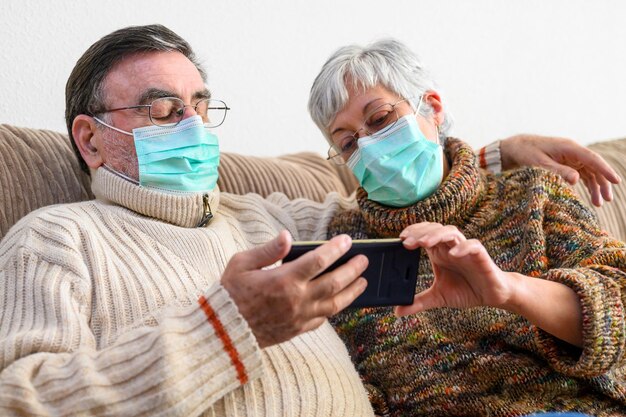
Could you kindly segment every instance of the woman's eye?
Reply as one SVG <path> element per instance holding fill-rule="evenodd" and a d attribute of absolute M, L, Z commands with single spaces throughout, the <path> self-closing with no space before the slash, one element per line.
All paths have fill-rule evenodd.
<path fill-rule="evenodd" d="M 356 143 L 356 139 L 354 137 L 350 136 L 341 141 L 341 151 L 344 152 L 351 151 L 354 147 Z"/>
<path fill-rule="evenodd" d="M 378 130 L 381 128 L 386 126 L 392 118 L 392 112 L 386 111 L 377 112 L 368 118 L 367 125 L 370 130 Z"/>

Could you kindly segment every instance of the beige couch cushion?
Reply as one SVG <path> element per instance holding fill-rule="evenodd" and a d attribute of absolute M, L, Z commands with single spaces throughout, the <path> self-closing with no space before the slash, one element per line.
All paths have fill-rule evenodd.
<path fill-rule="evenodd" d="M 596 213 L 601 226 L 613 236 L 623 241 L 626 241 L 626 139 L 617 139 L 608 141 L 596 143 L 589 146 L 589 148 L 600 154 L 617 172 L 622 179 L 622 183 L 613 187 L 614 201 L 610 203 L 606 203 L 600 208 L 592 206 L 590 196 L 582 181 L 581 181 L 574 187 L 587 203 Z"/>
<path fill-rule="evenodd" d="M 89 184 L 89 176 L 80 169 L 67 135 L 46 130 L 22 128 L 4 124 L 0 124 L 0 217 L 0 240 L 10 227 L 22 217 L 31 211 L 46 205 L 79 201 L 93 198 Z M 267 158 L 244 156 L 232 153 L 222 153 L 218 184 L 221 190 L 241 194 L 253 192 L 266 196 L 274 191 L 281 191 L 291 198 L 302 197 L 320 201 L 333 189 L 347 196 L 356 186 L 354 177 L 346 169 L 342 169 L 327 161 L 319 155 L 310 151 L 273 158 Z"/>
<path fill-rule="evenodd" d="M 19 128 L 8 125 L 0 125 L 0 187 L 1 191 L 0 202 L 0 238 L 4 236 L 10 227 L 25 214 L 42 206 L 59 203 L 67 203 L 92 198 L 88 176 L 81 172 L 68 140 L 67 136 L 45 130 Z"/>

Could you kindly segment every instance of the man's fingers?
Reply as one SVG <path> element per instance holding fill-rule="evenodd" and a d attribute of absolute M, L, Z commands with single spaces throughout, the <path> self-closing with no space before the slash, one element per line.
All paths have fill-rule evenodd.
<path fill-rule="evenodd" d="M 603 199 L 608 202 L 613 201 L 613 198 L 612 185 L 609 181 L 604 178 L 603 178 L 600 184 L 600 188 L 601 194 Z"/>
<path fill-rule="evenodd" d="M 311 293 L 312 300 L 320 300 L 331 297 L 342 291 L 363 274 L 367 267 L 368 263 L 367 257 L 363 255 L 357 255 L 344 264 L 332 271 L 324 274 L 310 283 Z"/>
<path fill-rule="evenodd" d="M 602 197 L 601 188 L 594 174 L 585 169 L 582 173 L 583 181 L 588 190 L 590 194 L 592 203 L 594 206 L 601 207 L 603 201 Z"/>
<path fill-rule="evenodd" d="M 256 270 L 274 264 L 285 257 L 291 247 L 291 236 L 287 230 L 282 230 L 276 238 L 262 245 L 249 250 L 238 253 L 232 257 L 237 258 L 235 264 L 242 270 Z"/>
<path fill-rule="evenodd" d="M 607 178 L 600 175 L 595 175 L 587 169 L 582 171 L 583 178 L 591 196 L 592 202 L 595 206 L 600 207 L 602 206 L 603 201 L 613 201 L 612 185 Z"/>
<path fill-rule="evenodd" d="M 331 265 L 344 254 L 347 252 L 351 245 L 351 238 L 345 235 L 336 236 L 326 243 L 290 262 L 282 266 L 289 269 L 289 272 L 308 281 L 316 277 Z"/>
<path fill-rule="evenodd" d="M 604 177 L 608 181 L 614 184 L 618 184 L 621 180 L 621 179 L 614 169 L 597 153 L 588 148 L 584 148 L 584 152 L 577 156 L 582 166 L 590 172 L 595 172 L 597 177 Z"/>
<path fill-rule="evenodd" d="M 351 283 L 345 288 L 333 296 L 320 301 L 316 303 L 315 315 L 329 317 L 341 311 L 349 305 L 360 295 L 364 292 L 367 286 L 367 281 L 361 277 Z"/>
<path fill-rule="evenodd" d="M 579 172 L 575 169 L 562 164 L 554 163 L 548 169 L 560 175 L 564 179 L 571 185 L 575 185 L 580 178 Z"/>

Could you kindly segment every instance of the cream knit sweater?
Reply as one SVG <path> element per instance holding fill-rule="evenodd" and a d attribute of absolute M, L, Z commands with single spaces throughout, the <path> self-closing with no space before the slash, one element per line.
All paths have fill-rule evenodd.
<path fill-rule="evenodd" d="M 345 348 L 329 324 L 280 345 L 261 350 L 241 314 L 218 281 L 231 255 L 271 240 L 281 229 L 288 229 L 295 239 L 325 239 L 327 224 L 336 212 L 355 205 L 332 194 L 323 204 L 302 200 L 290 201 L 279 193 L 264 199 L 257 195 L 236 196 L 215 191 L 208 194 L 208 202 L 215 217 L 206 228 L 195 228 L 203 213 L 204 202 L 201 194 L 166 193 L 138 187 L 101 168 L 93 176 L 94 201 L 49 207 L 32 213 L 13 227 L 0 246 L 0 415 L 23 415 L 198 416 L 367 416 L 373 414 L 365 392 Z"/>

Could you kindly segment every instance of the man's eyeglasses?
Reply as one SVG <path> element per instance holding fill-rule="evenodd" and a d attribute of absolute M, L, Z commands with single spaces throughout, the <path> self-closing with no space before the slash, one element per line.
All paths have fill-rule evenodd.
<path fill-rule="evenodd" d="M 368 113 L 364 119 L 362 127 L 355 132 L 345 131 L 331 139 L 334 143 L 328 150 L 328 159 L 339 165 L 344 165 L 357 148 L 357 142 L 359 138 L 359 132 L 363 131 L 368 135 L 381 134 L 392 128 L 394 124 L 398 121 L 398 114 L 396 106 L 401 103 L 409 100 L 403 99 L 392 104 L 390 103 L 384 104 L 374 109 Z"/>
<path fill-rule="evenodd" d="M 169 125 L 176 125 L 181 121 L 185 112 L 185 107 L 192 107 L 195 111 L 203 120 L 207 127 L 215 127 L 219 126 L 224 122 L 227 111 L 231 109 L 223 101 L 214 99 L 203 99 L 192 105 L 185 105 L 182 99 L 174 97 L 166 97 L 156 99 L 149 104 L 123 107 L 104 110 L 96 113 L 104 113 L 132 109 L 146 109 L 150 120 L 153 124 L 158 126 Z"/>

